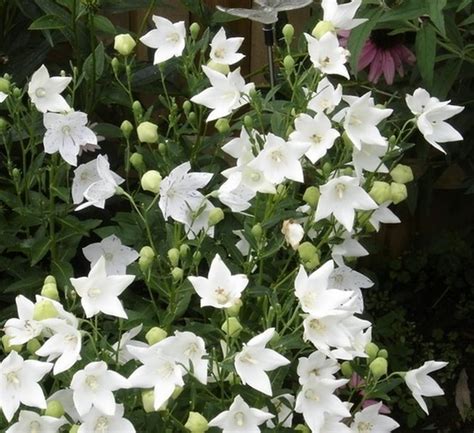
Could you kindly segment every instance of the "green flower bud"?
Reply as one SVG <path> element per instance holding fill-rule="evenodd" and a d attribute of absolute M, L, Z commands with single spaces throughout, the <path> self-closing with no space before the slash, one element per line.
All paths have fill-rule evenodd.
<path fill-rule="evenodd" d="M 287 24 L 283 27 L 282 32 L 282 33 L 285 39 L 286 44 L 289 45 L 290 45 L 293 39 L 295 31 L 294 27 L 290 24 Z"/>
<path fill-rule="evenodd" d="M 201 29 L 199 24 L 197 22 L 193 22 L 190 26 L 189 28 L 191 37 L 195 41 L 198 37 Z"/>
<path fill-rule="evenodd" d="M 43 286 L 41 292 L 41 296 L 54 300 L 58 301 L 59 299 L 59 294 L 57 288 L 56 280 L 53 275 L 52 277 L 51 275 L 45 278 Z"/>
<path fill-rule="evenodd" d="M 141 104 L 138 100 L 137 100 L 133 102 L 132 106 L 132 110 L 134 113 L 136 117 L 140 118 L 143 114 L 143 108 Z"/>
<path fill-rule="evenodd" d="M 180 258 L 183 259 L 184 259 L 188 256 L 190 249 L 190 247 L 186 244 L 182 244 L 179 249 Z"/>
<path fill-rule="evenodd" d="M 227 75 L 230 71 L 230 67 L 226 64 L 224 64 L 218 63 L 212 60 L 210 60 L 207 65 L 209 68 L 213 70 L 222 74 Z"/>
<path fill-rule="evenodd" d="M 333 167 L 332 168 L 332 164 L 329 162 L 325 162 L 322 167 L 323 173 L 326 177 L 330 175 Z"/>
<path fill-rule="evenodd" d="M 79 429 L 80 426 L 78 425 L 72 425 L 70 429 L 69 428 L 69 433 L 78 433 Z"/>
<path fill-rule="evenodd" d="M 216 121 L 215 126 L 216 129 L 219 133 L 224 134 L 230 131 L 230 125 L 228 119 L 222 118 L 221 118 Z"/>
<path fill-rule="evenodd" d="M 8 121 L 5 118 L 1 117 L 0 118 L 0 133 L 2 133 L 7 130 L 7 129 L 9 125 Z"/>
<path fill-rule="evenodd" d="M 183 387 L 179 386 L 176 386 L 171 396 L 171 398 L 175 400 L 180 396 L 183 391 Z"/>
<path fill-rule="evenodd" d="M 159 137 L 158 134 L 158 126 L 151 122 L 146 121 L 141 123 L 137 128 L 137 132 L 138 138 L 140 142 L 149 143 L 156 143 Z"/>
<path fill-rule="evenodd" d="M 167 147 L 166 143 L 162 142 L 160 142 L 158 146 L 159 153 L 162 155 L 165 155 L 167 151 Z"/>
<path fill-rule="evenodd" d="M 391 135 L 388 140 L 390 145 L 393 146 L 397 141 L 397 137 L 395 135 Z M 386 106 L 382 107 L 385 108 L 385 107 Z"/>
<path fill-rule="evenodd" d="M 369 190 L 369 195 L 373 198 L 376 203 L 381 204 L 391 199 L 391 190 L 390 186 L 387 182 L 379 181 L 375 181 L 370 191 Z"/>
<path fill-rule="evenodd" d="M 304 266 L 307 270 L 314 270 L 320 264 L 320 260 L 319 253 L 315 246 L 311 242 L 306 241 L 299 245 L 298 249 L 298 253 L 301 261 Z"/>
<path fill-rule="evenodd" d="M 391 199 L 395 205 L 403 201 L 407 198 L 408 194 L 407 190 L 406 185 L 398 183 L 393 182 L 390 186 L 391 195 Z"/>
<path fill-rule="evenodd" d="M 393 180 L 397 183 L 401 184 L 405 184 L 410 182 L 414 180 L 414 176 L 411 167 L 401 164 L 397 164 L 394 169 L 390 172 L 390 174 Z"/>
<path fill-rule="evenodd" d="M 236 317 L 229 317 L 223 324 L 221 327 L 222 331 L 229 336 L 234 338 L 238 336 L 242 330 L 243 328 L 239 321 Z"/>
<path fill-rule="evenodd" d="M 0 92 L 2 92 L 6 94 L 8 94 L 10 90 L 10 82 L 8 79 L 4 78 L 0 78 Z"/>
<path fill-rule="evenodd" d="M 143 155 L 137 152 L 134 152 L 130 157 L 129 161 L 136 171 L 140 173 L 145 172 L 146 168 L 144 161 Z"/>
<path fill-rule="evenodd" d="M 222 209 L 218 207 L 216 207 L 210 211 L 208 221 L 209 225 L 212 226 L 216 225 L 224 219 L 224 213 Z"/>
<path fill-rule="evenodd" d="M 261 239 L 263 235 L 263 231 L 262 227 L 260 223 L 256 223 L 251 229 L 251 232 L 254 237 L 257 241 Z"/>
<path fill-rule="evenodd" d="M 335 33 L 335 28 L 332 22 L 328 21 L 321 21 L 317 23 L 312 32 L 312 34 L 315 38 L 319 39 L 325 34 L 329 32 L 331 32 Z"/>
<path fill-rule="evenodd" d="M 344 377 L 347 378 L 351 378 L 351 377 L 353 373 L 353 369 L 351 363 L 348 361 L 344 361 L 341 365 L 341 371 Z"/>
<path fill-rule="evenodd" d="M 378 352 L 378 356 L 382 358 L 388 359 L 388 351 L 386 349 L 382 349 Z"/>
<path fill-rule="evenodd" d="M 388 363 L 386 359 L 381 357 L 378 357 L 372 361 L 369 366 L 370 370 L 375 378 L 375 379 L 379 379 L 383 376 L 387 374 L 388 367 Z"/>
<path fill-rule="evenodd" d="M 161 341 L 167 337 L 167 332 L 163 329 L 159 327 L 153 327 L 146 333 L 145 338 L 150 346 L 155 344 Z"/>
<path fill-rule="evenodd" d="M 302 424 L 299 424 L 295 427 L 295 431 L 305 433 L 311 433 L 311 430 L 306 426 Z"/>
<path fill-rule="evenodd" d="M 154 407 L 154 403 L 155 397 L 153 388 L 149 390 L 145 390 L 141 392 L 142 405 L 145 412 L 148 413 L 156 412 Z M 167 402 L 165 402 L 164 405 L 166 407 Z"/>
<path fill-rule="evenodd" d="M 200 262 L 202 258 L 202 254 L 198 251 L 195 251 L 193 254 L 192 261 L 195 266 L 199 265 Z"/>
<path fill-rule="evenodd" d="M 115 74 L 118 74 L 120 70 L 121 64 L 118 58 L 114 57 L 111 61 L 111 63 L 112 69 Z"/>
<path fill-rule="evenodd" d="M 16 87 L 14 87 L 12 91 L 13 96 L 17 98 L 21 98 L 22 94 L 22 90 L 20 88 Z"/>
<path fill-rule="evenodd" d="M 6 335 L 3 335 L 1 339 L 3 347 L 5 353 L 9 353 L 12 351 L 20 352 L 22 349 L 23 345 L 11 345 L 10 343 L 11 337 Z"/>
<path fill-rule="evenodd" d="M 28 341 L 26 347 L 28 351 L 31 355 L 35 355 L 36 351 L 41 347 L 41 344 L 38 339 L 35 338 Z"/>
<path fill-rule="evenodd" d="M 187 429 L 192 433 L 202 433 L 206 432 L 209 428 L 208 426 L 208 422 L 204 416 L 197 412 L 190 411 L 188 418 L 184 426 Z"/>
<path fill-rule="evenodd" d="M 251 129 L 253 128 L 253 120 L 251 116 L 250 115 L 246 115 L 243 120 L 244 124 L 245 127 L 250 130 Z"/>
<path fill-rule="evenodd" d="M 286 73 L 289 74 L 293 71 L 295 66 L 295 62 L 292 56 L 291 55 L 287 55 L 284 59 L 284 61 L 283 62 Z"/>
<path fill-rule="evenodd" d="M 174 267 L 178 266 L 180 257 L 180 251 L 176 248 L 172 248 L 168 250 L 167 255 L 170 262 L 173 267 Z"/>
<path fill-rule="evenodd" d="M 56 418 L 61 418 L 65 413 L 64 407 L 63 406 L 60 401 L 56 400 L 50 400 L 52 401 L 47 402 L 47 407 L 44 413 L 45 416 L 48 416 Z"/>
<path fill-rule="evenodd" d="M 35 304 L 33 312 L 33 320 L 41 321 L 42 320 L 58 317 L 58 313 L 59 314 L 51 300 L 42 300 Z"/>
<path fill-rule="evenodd" d="M 307 188 L 303 196 L 303 200 L 310 206 L 315 209 L 317 205 L 320 197 L 320 193 L 319 188 L 315 186 L 312 186 Z"/>
<path fill-rule="evenodd" d="M 350 150 L 352 150 L 354 146 L 352 141 L 349 137 L 347 133 L 348 132 L 343 132 L 342 137 L 343 142 L 346 147 Z"/>
<path fill-rule="evenodd" d="M 379 347 L 374 343 L 371 342 L 366 345 L 365 350 L 366 353 L 369 357 L 369 359 L 374 359 L 376 358 L 379 351 Z"/>
<path fill-rule="evenodd" d="M 160 190 L 160 186 L 162 178 L 159 172 L 155 170 L 149 170 L 142 176 L 140 181 L 142 189 L 145 191 L 153 192 L 154 194 L 158 194 Z"/>
<path fill-rule="evenodd" d="M 184 273 L 182 268 L 176 267 L 172 269 L 171 274 L 174 282 L 177 282 L 175 283 L 182 281 Z"/>
<path fill-rule="evenodd" d="M 129 34 L 120 34 L 115 36 L 114 41 L 114 49 L 121 54 L 121 55 L 126 56 L 130 55 L 133 51 L 136 45 L 136 42 L 133 37 Z"/>
<path fill-rule="evenodd" d="M 121 125 L 120 128 L 125 138 L 131 137 L 130 136 L 134 128 L 131 122 L 127 120 L 124 120 Z"/>
<path fill-rule="evenodd" d="M 242 299 L 237 299 L 231 307 L 226 308 L 227 314 L 231 317 L 237 317 L 243 304 L 241 300 Z"/>
<path fill-rule="evenodd" d="M 153 250 L 150 246 L 145 246 L 140 250 L 139 265 L 139 266 L 142 271 L 142 272 L 146 272 L 151 265 L 155 257 L 155 254 Z"/>

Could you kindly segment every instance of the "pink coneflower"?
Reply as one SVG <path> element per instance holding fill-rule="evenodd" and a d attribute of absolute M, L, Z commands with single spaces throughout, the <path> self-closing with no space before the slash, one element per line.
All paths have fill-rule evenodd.
<path fill-rule="evenodd" d="M 369 67 L 369 71 L 368 80 L 376 84 L 382 75 L 388 85 L 393 84 L 396 72 L 403 77 L 404 73 L 404 64 L 411 65 L 415 63 L 416 59 L 415 55 L 403 44 L 403 35 L 390 36 L 385 30 L 376 30 L 371 33 L 369 40 L 365 44 L 360 55 L 358 66 L 359 71 Z"/>

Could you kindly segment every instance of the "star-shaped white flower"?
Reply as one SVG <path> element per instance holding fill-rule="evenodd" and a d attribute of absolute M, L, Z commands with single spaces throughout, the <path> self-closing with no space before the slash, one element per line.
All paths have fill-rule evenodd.
<path fill-rule="evenodd" d="M 88 121 L 86 113 L 71 111 L 63 114 L 51 113 L 45 113 L 43 117 L 43 121 L 46 131 L 43 141 L 45 152 L 49 154 L 53 154 L 59 151 L 62 158 L 71 165 L 77 166 L 77 158 L 81 147 L 90 144 L 97 145 L 97 137 L 91 129 L 86 126 Z"/>
<path fill-rule="evenodd" d="M 389 224 L 396 224 L 402 222 L 388 207 L 393 203 L 389 200 L 388 202 L 382 203 L 377 210 L 372 213 L 369 220 L 370 224 L 374 227 L 377 232 L 380 228 L 380 223 Z"/>
<path fill-rule="evenodd" d="M 38 432 L 45 433 L 57 433 L 60 427 L 68 423 L 64 417 L 57 418 L 49 416 L 41 416 L 33 411 L 23 410 L 20 412 L 18 421 L 7 429 L 5 433 L 34 433 Z"/>
<path fill-rule="evenodd" d="M 348 58 L 348 51 L 344 48 L 340 46 L 337 36 L 331 32 L 326 32 L 319 40 L 308 34 L 304 34 L 308 43 L 308 50 L 311 61 L 316 69 L 327 75 L 339 75 L 349 79 L 349 74 L 346 67 L 344 66 Z"/>
<path fill-rule="evenodd" d="M 83 253 L 87 260 L 91 262 L 91 266 L 94 266 L 103 255 L 106 263 L 106 270 L 108 275 L 122 275 L 126 273 L 126 267 L 139 258 L 138 252 L 122 244 L 121 240 L 116 236 L 112 234 L 98 243 L 91 244 L 83 248 Z"/>
<path fill-rule="evenodd" d="M 376 202 L 370 197 L 366 191 L 359 186 L 359 179 L 347 176 L 342 176 L 333 179 L 324 185 L 320 187 L 321 196 L 318 203 L 315 216 L 315 221 L 319 221 L 333 214 L 337 221 L 343 225 L 348 232 L 352 232 L 355 216 L 355 210 L 373 210 L 379 208 Z"/>
<path fill-rule="evenodd" d="M 269 342 L 275 333 L 274 328 L 270 328 L 262 333 L 254 337 L 245 344 L 240 352 L 236 354 L 234 364 L 236 371 L 243 383 L 270 396 L 272 395 L 272 389 L 269 377 L 265 372 L 274 370 L 284 365 L 288 365 L 290 361 L 275 351 L 265 347 Z"/>
<path fill-rule="evenodd" d="M 213 176 L 213 173 L 188 173 L 191 168 L 190 162 L 185 162 L 172 170 L 160 183 L 160 195 L 159 206 L 166 220 L 170 217 L 176 221 L 183 223 L 191 224 L 189 217 L 189 209 L 197 209 L 203 204 L 204 196 L 197 190 L 207 185 Z"/>
<path fill-rule="evenodd" d="M 238 299 L 240 299 L 242 292 L 248 284 L 248 279 L 246 275 L 242 274 L 232 275 L 230 271 L 222 260 L 220 256 L 216 254 L 210 265 L 208 277 L 206 278 L 200 276 L 196 277 L 192 276 L 188 277 L 196 292 L 201 298 L 201 307 L 208 306 L 221 309 L 233 306 Z"/>
<path fill-rule="evenodd" d="M 152 18 L 156 28 L 150 31 L 139 39 L 145 45 L 156 50 L 154 56 L 154 64 L 156 65 L 166 61 L 172 58 L 181 56 L 185 47 L 186 35 L 185 25 L 184 21 L 173 23 L 166 18 L 154 15 Z"/>
<path fill-rule="evenodd" d="M 242 60 L 245 56 L 242 54 L 237 52 L 245 39 L 241 37 L 227 38 L 225 30 L 221 27 L 210 43 L 211 48 L 210 55 L 211 60 L 219 64 L 232 65 Z"/>
<path fill-rule="evenodd" d="M 201 66 L 212 86 L 191 98 L 192 101 L 198 104 L 206 106 L 212 110 L 207 119 L 207 122 L 215 120 L 227 116 L 237 109 L 248 103 L 248 96 L 250 91 L 254 89 L 254 83 L 245 84 L 245 80 L 242 76 L 239 68 L 225 75 L 206 66 Z"/>
<path fill-rule="evenodd" d="M 366 19 L 355 19 L 354 17 L 362 2 L 362 0 L 353 0 L 348 3 L 338 5 L 337 0 L 322 0 L 323 18 L 324 21 L 331 22 L 336 30 L 350 30 L 368 20 Z"/>
<path fill-rule="evenodd" d="M 299 379 L 299 383 L 303 385 L 309 381 L 312 377 L 332 379 L 336 379 L 334 375 L 341 369 L 338 363 L 335 359 L 328 358 L 323 352 L 315 351 L 308 357 L 304 357 L 298 358 L 298 363 L 297 372 Z"/>
<path fill-rule="evenodd" d="M 219 414 L 209 422 L 209 427 L 218 427 L 222 429 L 222 433 L 258 433 L 261 431 L 258 426 L 262 424 L 269 419 L 274 417 L 274 415 L 255 408 L 251 408 L 242 398 L 240 395 L 237 395 L 229 409 Z"/>
<path fill-rule="evenodd" d="M 328 114 L 332 113 L 342 100 L 342 87 L 340 83 L 335 88 L 326 76 L 319 81 L 316 92 L 311 92 L 307 89 L 304 89 L 305 93 L 312 98 L 308 101 L 308 108 L 316 113 L 324 112 Z"/>
<path fill-rule="evenodd" d="M 145 343 L 134 339 L 141 331 L 144 325 L 140 324 L 129 331 L 123 333 L 121 337 L 119 342 L 114 343 L 111 347 L 115 352 L 110 353 L 111 358 L 116 358 L 116 352 L 118 349 L 118 361 L 119 365 L 124 365 L 129 361 L 136 358 L 129 352 L 129 347 L 147 347 L 149 346 Z"/>
<path fill-rule="evenodd" d="M 427 375 L 443 368 L 448 364 L 447 362 L 433 361 L 426 361 L 421 367 L 407 372 L 405 377 L 405 381 L 413 396 L 425 413 L 429 413 L 426 403 L 422 397 L 424 396 L 431 397 L 444 395 L 444 392 L 441 387 L 437 384 L 435 380 Z"/>
<path fill-rule="evenodd" d="M 83 308 L 88 318 L 93 316 L 101 312 L 113 316 L 127 319 L 127 315 L 118 297 L 135 279 L 135 275 L 107 275 L 105 258 L 101 257 L 98 261 L 91 269 L 87 277 L 75 278 L 70 279 L 71 283 L 80 297 Z"/>
<path fill-rule="evenodd" d="M 309 341 L 320 351 L 328 355 L 330 352 L 330 347 L 348 347 L 351 343 L 351 339 L 349 331 L 344 325 L 344 320 L 351 315 L 351 312 L 345 312 L 345 314 L 338 312 L 338 314 L 328 316 L 320 317 L 319 318 L 309 315 L 304 319 L 303 324 L 304 330 L 303 337 L 304 341 Z"/>
<path fill-rule="evenodd" d="M 366 432 L 389 433 L 399 427 L 399 424 L 389 417 L 381 414 L 379 412 L 383 402 L 379 402 L 379 403 L 371 405 L 359 412 L 355 413 L 353 422 L 350 427 L 352 432 L 357 433 Z"/>
<path fill-rule="evenodd" d="M 89 413 L 92 407 L 96 408 L 106 415 L 114 416 L 116 408 L 115 398 L 112 392 L 121 389 L 127 389 L 129 386 L 128 380 L 116 372 L 109 370 L 107 364 L 103 361 L 89 363 L 84 369 L 75 373 L 71 381 L 71 388 L 73 391 L 73 399 L 75 407 L 82 418 Z"/>
<path fill-rule="evenodd" d="M 323 157 L 334 144 L 335 140 L 340 136 L 339 132 L 333 128 L 330 120 L 323 112 L 319 112 L 314 118 L 304 113 L 299 115 L 295 120 L 295 131 L 292 132 L 289 137 L 290 143 L 298 143 L 308 148 L 304 155 L 314 164 Z"/>
<path fill-rule="evenodd" d="M 352 163 L 358 177 L 362 177 L 364 171 L 380 173 L 388 173 L 389 171 L 386 165 L 380 159 L 386 155 L 388 148 L 388 142 L 386 146 L 374 145 L 369 145 L 361 142 L 361 148 L 359 149 L 355 147 L 353 149 L 352 159 L 353 159 Z"/>
<path fill-rule="evenodd" d="M 136 433 L 136 430 L 131 422 L 123 417 L 124 413 L 124 406 L 121 404 L 117 404 L 116 406 L 114 415 L 106 415 L 94 407 L 83 417 L 83 423 L 79 426 L 78 433 L 104 433 L 108 432 L 119 433 Z"/>
<path fill-rule="evenodd" d="M 43 324 L 39 321 L 33 319 L 34 311 L 34 303 L 22 295 L 18 295 L 15 299 L 18 313 L 18 318 L 14 318 L 8 319 L 4 326 L 6 335 L 10 337 L 10 344 L 15 345 L 20 345 L 26 343 L 34 338 L 38 337 L 41 333 L 43 329 Z"/>
<path fill-rule="evenodd" d="M 343 257 L 363 257 L 369 255 L 369 253 L 362 245 L 355 236 L 355 235 L 346 231 L 341 235 L 343 240 L 340 244 L 333 244 L 331 254 L 335 262 L 340 266 L 344 265 Z"/>
<path fill-rule="evenodd" d="M 217 198 L 234 212 L 243 212 L 251 206 L 250 200 L 254 198 L 256 194 L 254 190 L 245 185 L 242 181 L 243 179 L 241 171 L 237 171 L 230 175 L 228 180 L 221 185 L 217 191 Z"/>
<path fill-rule="evenodd" d="M 47 406 L 43 391 L 38 383 L 53 367 L 53 363 L 42 362 L 34 360 L 24 360 L 17 352 L 13 351 L 0 362 L 0 408 L 8 422 L 12 420 L 21 403 L 27 406 L 36 407 L 44 410 Z"/>
<path fill-rule="evenodd" d="M 38 110 L 43 113 L 49 112 L 55 112 L 70 111 L 71 109 L 67 102 L 61 95 L 71 81 L 72 77 L 50 77 L 49 73 L 46 67 L 43 65 L 35 72 L 34 72 L 28 85 L 28 93 L 32 102 Z"/>

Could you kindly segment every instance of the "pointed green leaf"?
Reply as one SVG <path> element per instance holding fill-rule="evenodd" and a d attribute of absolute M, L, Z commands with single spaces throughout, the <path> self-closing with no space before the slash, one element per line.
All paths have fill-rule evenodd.
<path fill-rule="evenodd" d="M 29 27 L 29 30 L 44 30 L 61 29 L 65 27 L 65 23 L 61 19 L 54 15 L 45 15 L 35 20 Z"/>
<path fill-rule="evenodd" d="M 436 33 L 434 27 L 426 22 L 418 32 L 416 38 L 416 50 L 417 64 L 421 75 L 426 86 L 431 88 L 433 82 L 434 68 L 436 52 Z"/>

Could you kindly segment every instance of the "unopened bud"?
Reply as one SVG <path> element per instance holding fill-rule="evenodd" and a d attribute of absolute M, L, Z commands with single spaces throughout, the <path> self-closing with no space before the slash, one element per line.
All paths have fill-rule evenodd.
<path fill-rule="evenodd" d="M 303 263 L 312 259 L 316 256 L 318 255 L 318 251 L 316 247 L 310 242 L 306 241 L 299 245 L 298 249 L 298 253 L 300 258 Z"/>
<path fill-rule="evenodd" d="M 396 183 L 405 184 L 410 182 L 414 180 L 414 176 L 411 167 L 401 164 L 397 164 L 395 168 L 390 172 L 390 174 L 392 178 Z"/>
<path fill-rule="evenodd" d="M 199 265 L 200 262 L 202 258 L 202 254 L 198 251 L 195 251 L 193 254 L 192 261 L 195 266 Z"/>
<path fill-rule="evenodd" d="M 251 116 L 247 115 L 246 115 L 243 120 L 244 124 L 245 127 L 250 130 L 253 128 L 253 120 Z"/>
<path fill-rule="evenodd" d="M 14 87 L 12 93 L 14 97 L 19 98 L 22 96 L 22 90 L 20 88 L 16 87 Z"/>
<path fill-rule="evenodd" d="M 230 125 L 228 119 L 222 118 L 221 118 L 216 121 L 215 126 L 216 129 L 219 133 L 224 134 L 230 131 Z"/>
<path fill-rule="evenodd" d="M 147 121 L 141 123 L 137 128 L 137 132 L 138 138 L 140 142 L 148 143 L 152 144 L 157 142 L 159 137 L 158 134 L 158 126 L 151 122 Z"/>
<path fill-rule="evenodd" d="M 369 366 L 370 370 L 375 378 L 377 380 L 383 376 L 387 374 L 388 368 L 388 363 L 386 359 L 381 357 L 377 357 L 376 359 L 371 362 Z"/>
<path fill-rule="evenodd" d="M 124 120 L 121 125 L 120 128 L 123 134 L 126 138 L 130 137 L 131 134 L 134 128 L 131 122 L 127 120 Z"/>
<path fill-rule="evenodd" d="M 289 74 L 293 71 L 295 66 L 295 62 L 292 56 L 291 55 L 287 55 L 284 59 L 284 61 L 283 62 L 286 73 Z"/>
<path fill-rule="evenodd" d="M 155 170 L 149 170 L 142 176 L 140 182 L 143 190 L 146 191 L 152 192 L 155 194 L 159 194 L 160 188 L 162 178 L 159 172 Z"/>
<path fill-rule="evenodd" d="M 146 167 L 144 161 L 143 155 L 137 152 L 134 152 L 130 157 L 130 162 L 137 172 L 141 173 L 145 171 Z"/>
<path fill-rule="evenodd" d="M 262 224 L 258 223 L 251 228 L 251 232 L 254 237 L 257 241 L 260 240 L 263 234 L 263 230 L 261 225 Z"/>
<path fill-rule="evenodd" d="M 209 68 L 224 75 L 227 75 L 230 71 L 230 67 L 226 64 L 224 64 L 218 63 L 212 60 L 210 60 L 207 65 Z"/>
<path fill-rule="evenodd" d="M 229 317 L 223 324 L 221 327 L 222 331 L 229 336 L 234 338 L 238 336 L 242 330 L 243 328 L 239 321 L 236 317 Z"/>
<path fill-rule="evenodd" d="M 190 247 L 186 244 L 182 244 L 179 249 L 180 258 L 183 259 L 184 259 L 188 256 L 190 249 Z"/>
<path fill-rule="evenodd" d="M 7 130 L 8 126 L 9 125 L 7 120 L 5 118 L 1 117 L 0 118 L 0 133 L 2 133 Z"/>
<path fill-rule="evenodd" d="M 330 175 L 332 170 L 332 164 L 329 162 L 325 162 L 323 165 L 322 169 L 324 174 L 326 177 Z"/>
<path fill-rule="evenodd" d="M 132 105 L 132 109 L 134 113 L 138 118 L 142 116 L 143 112 L 143 108 L 141 104 L 137 99 L 136 101 L 134 101 Z"/>
<path fill-rule="evenodd" d="M 390 185 L 386 182 L 380 181 L 375 181 L 370 191 L 369 190 L 369 195 L 373 198 L 376 203 L 381 204 L 386 202 L 391 199 L 391 189 Z"/>
<path fill-rule="evenodd" d="M 10 90 L 10 82 L 8 79 L 4 78 L 0 78 L 0 92 L 2 92 L 6 94 L 8 94 Z"/>
<path fill-rule="evenodd" d="M 39 340 L 35 338 L 28 341 L 26 347 L 28 351 L 31 355 L 35 355 L 36 351 L 41 347 L 41 344 Z"/>
<path fill-rule="evenodd" d="M 172 248 L 168 250 L 167 255 L 170 262 L 173 267 L 174 267 L 178 266 L 180 258 L 180 251 L 176 248 Z"/>
<path fill-rule="evenodd" d="M 204 416 L 197 412 L 190 411 L 188 418 L 184 426 L 187 429 L 192 433 L 205 433 L 209 429 L 207 420 Z"/>
<path fill-rule="evenodd" d="M 346 131 L 342 135 L 342 139 L 345 146 L 350 150 L 352 150 L 353 149 L 354 145 L 352 141 L 349 137 Z"/>
<path fill-rule="evenodd" d="M 188 119 L 191 124 L 195 124 L 197 121 L 197 116 L 195 112 L 193 111 L 191 111 L 188 116 Z"/>
<path fill-rule="evenodd" d="M 165 155 L 167 151 L 167 147 L 166 143 L 162 142 L 160 142 L 158 146 L 159 153 L 164 156 Z"/>
<path fill-rule="evenodd" d="M 243 304 L 241 300 L 242 299 L 237 299 L 233 304 L 231 307 L 226 308 L 227 314 L 231 317 L 237 317 Z"/>
<path fill-rule="evenodd" d="M 145 338 L 150 346 L 151 346 L 163 340 L 168 336 L 167 332 L 163 329 L 159 327 L 153 327 L 146 333 Z"/>
<path fill-rule="evenodd" d="M 35 304 L 33 311 L 33 320 L 39 321 L 48 319 L 58 317 L 58 313 L 59 314 L 52 301 L 46 299 L 40 301 Z"/>
<path fill-rule="evenodd" d="M 153 250 L 150 246 L 144 246 L 140 251 L 140 256 L 138 261 L 140 269 L 144 272 L 148 270 L 152 263 L 155 257 L 155 254 Z"/>
<path fill-rule="evenodd" d="M 374 359 L 376 358 L 379 351 L 379 347 L 374 343 L 371 342 L 366 345 L 365 350 L 366 354 L 368 355 L 370 359 Z"/>
<path fill-rule="evenodd" d="M 386 349 L 382 349 L 378 352 L 378 356 L 382 358 L 388 359 L 388 351 Z"/>
<path fill-rule="evenodd" d="M 286 44 L 289 45 L 290 45 L 293 40 L 295 30 L 292 24 L 287 24 L 283 27 L 282 32 L 282 33 L 285 39 Z"/>
<path fill-rule="evenodd" d="M 121 65 L 119 59 L 115 57 L 111 60 L 111 63 L 112 69 L 115 74 L 118 74 L 120 70 Z"/>
<path fill-rule="evenodd" d="M 183 269 L 179 268 L 180 267 L 176 267 L 172 269 L 171 274 L 174 282 L 177 282 L 175 283 L 182 281 L 184 274 Z"/>
<path fill-rule="evenodd" d="M 218 207 L 216 207 L 209 212 L 209 216 L 208 220 L 209 226 L 214 226 L 216 225 L 224 219 L 224 213 L 222 209 Z"/>
<path fill-rule="evenodd" d="M 353 373 L 353 369 L 351 363 L 348 361 L 344 361 L 341 365 L 341 371 L 344 377 L 349 379 L 350 378 L 351 378 Z"/>
<path fill-rule="evenodd" d="M 408 196 L 407 188 L 404 184 L 392 182 L 390 186 L 391 198 L 391 199 L 395 205 L 405 200 Z"/>
<path fill-rule="evenodd" d="M 310 206 L 315 209 L 317 205 L 320 197 L 320 193 L 319 189 L 315 186 L 312 186 L 307 188 L 303 196 L 303 200 Z"/>
<path fill-rule="evenodd" d="M 303 433 L 311 433 L 311 430 L 306 426 L 302 424 L 298 424 L 295 428 L 295 431 Z"/>
<path fill-rule="evenodd" d="M 197 22 L 193 22 L 190 26 L 189 28 L 191 37 L 194 41 L 195 40 L 198 38 L 200 31 L 200 26 Z"/>
<path fill-rule="evenodd" d="M 145 390 L 141 392 L 142 405 L 145 412 L 146 413 L 151 413 L 156 411 L 154 406 L 155 396 L 154 391 L 155 390 L 151 389 L 149 390 Z"/>
<path fill-rule="evenodd" d="M 321 21 L 317 23 L 312 32 L 312 34 L 315 38 L 319 39 L 325 34 L 329 32 L 331 32 L 335 33 L 335 28 L 332 22 L 328 21 Z"/>
<path fill-rule="evenodd" d="M 186 115 L 187 114 L 191 111 L 192 107 L 192 103 L 188 100 L 185 100 L 182 106 L 184 111 Z"/>
<path fill-rule="evenodd" d="M 130 55 L 133 51 L 136 45 L 136 42 L 133 37 L 129 34 L 120 34 L 115 36 L 114 41 L 114 49 L 121 54 L 121 55 L 126 56 Z"/>
<path fill-rule="evenodd" d="M 10 344 L 10 341 L 12 337 L 5 335 L 3 335 L 1 339 L 3 347 L 3 349 L 5 353 L 9 353 L 12 351 L 20 352 L 21 351 L 23 346 L 21 345 L 14 345 Z"/>
<path fill-rule="evenodd" d="M 54 278 L 55 277 L 50 275 L 45 278 L 43 286 L 41 292 L 41 296 L 54 300 L 58 301 L 59 299 L 59 292 L 58 294 L 56 279 Z"/>
<path fill-rule="evenodd" d="M 45 411 L 44 415 L 56 418 L 61 418 L 65 413 L 64 407 L 63 406 L 60 401 L 56 400 L 52 400 L 48 402 L 47 403 L 47 407 Z"/>

